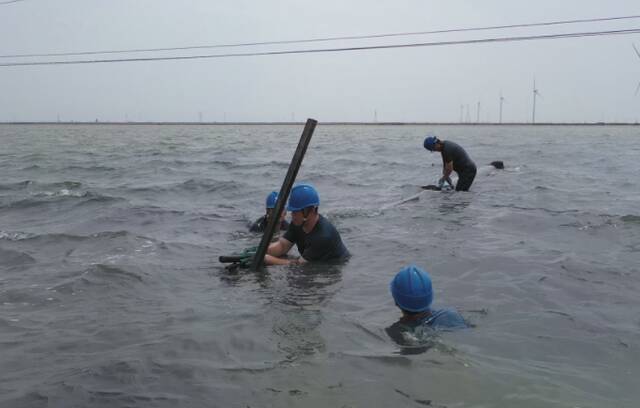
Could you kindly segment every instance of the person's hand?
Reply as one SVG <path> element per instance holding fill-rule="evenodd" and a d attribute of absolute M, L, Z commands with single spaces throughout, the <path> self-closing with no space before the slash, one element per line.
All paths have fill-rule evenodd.
<path fill-rule="evenodd" d="M 240 260 L 237 264 L 242 268 L 249 268 L 251 265 L 257 251 L 257 247 L 251 247 L 242 251 L 240 255 Z"/>
<path fill-rule="evenodd" d="M 448 177 L 447 176 L 446 181 L 449 185 L 449 186 L 453 188 L 453 186 L 454 188 L 453 183 L 450 177 Z"/>

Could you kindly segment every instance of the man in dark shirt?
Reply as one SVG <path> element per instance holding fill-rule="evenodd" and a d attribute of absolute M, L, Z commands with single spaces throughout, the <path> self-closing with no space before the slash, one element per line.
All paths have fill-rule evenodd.
<path fill-rule="evenodd" d="M 453 170 L 458 174 L 458 181 L 456 185 L 456 191 L 468 191 L 475 177 L 477 169 L 475 164 L 470 158 L 464 149 L 456 143 L 449 141 L 442 141 L 434 136 L 428 136 L 424 141 L 424 147 L 431 152 L 436 151 L 441 152 L 443 163 L 443 175 L 438 184 L 441 184 L 448 180 Z"/>
<path fill-rule="evenodd" d="M 292 189 L 287 208 L 291 213 L 292 221 L 284 235 L 276 242 L 270 245 L 265 256 L 265 265 L 283 265 L 297 263 L 325 261 L 340 261 L 349 257 L 349 253 L 342 241 L 339 233 L 329 221 L 318 213 L 319 196 L 314 187 L 308 184 L 299 184 Z M 301 256 L 297 259 L 286 259 L 281 257 L 287 254 L 295 243 Z"/>
<path fill-rule="evenodd" d="M 267 196 L 266 201 L 266 214 L 261 217 L 253 223 L 250 227 L 250 232 L 258 232 L 263 233 L 268 223 L 269 219 L 272 215 L 277 201 L 278 196 L 277 192 L 273 191 Z M 279 230 L 285 230 L 289 227 L 289 223 L 285 219 L 285 212 L 283 211 L 280 217 L 280 225 Z"/>

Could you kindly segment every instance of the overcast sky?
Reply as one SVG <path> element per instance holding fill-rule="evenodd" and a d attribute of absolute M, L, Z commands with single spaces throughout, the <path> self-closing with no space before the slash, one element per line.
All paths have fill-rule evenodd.
<path fill-rule="evenodd" d="M 479 101 L 481 121 L 498 121 L 500 92 L 504 95 L 503 121 L 531 121 L 533 77 L 541 95 L 537 103 L 537 121 L 640 121 L 640 96 L 633 95 L 640 79 L 640 61 L 631 46 L 634 41 L 640 49 L 640 34 L 621 36 L 347 52 L 172 61 L 20 67 L 0 67 L 0 121 L 62 120 L 67 121 L 198 121 L 201 114 L 204 121 L 287 121 L 312 117 L 321 121 L 373 121 L 377 110 L 377 121 L 459 121 L 461 115 L 475 121 Z M 282 1 L 209 0 L 23 0 L 0 6 L 0 55 L 170 47 L 419 31 L 640 14 L 639 0 L 435 1 L 288 0 Z M 168 55 L 188 55 L 436 41 L 520 35 L 640 28 L 640 19 L 615 22 L 479 32 L 305 44 L 120 55 L 92 55 L 72 58 L 88 59 Z M 0 58 L 0 62 L 69 60 L 73 57 L 41 58 Z"/>

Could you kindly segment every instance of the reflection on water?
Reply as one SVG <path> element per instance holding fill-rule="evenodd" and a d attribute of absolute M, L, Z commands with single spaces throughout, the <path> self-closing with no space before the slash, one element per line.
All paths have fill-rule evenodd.
<path fill-rule="evenodd" d="M 285 277 L 286 285 L 278 291 L 273 292 L 274 300 L 272 304 L 273 324 L 272 331 L 278 338 L 277 342 L 279 350 L 285 354 L 287 360 L 291 362 L 295 361 L 302 357 L 325 351 L 325 342 L 318 329 L 323 321 L 322 304 L 335 295 L 337 285 L 341 279 L 341 267 L 337 265 L 306 264 L 287 268 Z"/>
<path fill-rule="evenodd" d="M 245 285 L 253 281 L 257 286 L 256 291 L 268 306 L 264 312 L 264 319 L 270 321 L 272 326 L 271 332 L 276 336 L 277 349 L 282 353 L 286 362 L 293 362 L 302 357 L 325 351 L 325 342 L 317 329 L 323 321 L 322 306 L 335 295 L 342 277 L 342 266 L 330 264 L 308 264 L 281 267 L 268 267 L 259 272 L 252 272 L 245 269 L 225 269 L 220 276 L 221 281 L 230 285 Z"/>
<path fill-rule="evenodd" d="M 463 215 L 471 203 L 473 198 L 473 192 L 449 192 L 451 193 L 442 194 L 442 197 L 438 205 L 438 212 L 443 215 L 449 216 L 454 215 Z M 460 220 L 456 218 L 451 218 L 449 221 L 456 223 L 460 223 Z"/>

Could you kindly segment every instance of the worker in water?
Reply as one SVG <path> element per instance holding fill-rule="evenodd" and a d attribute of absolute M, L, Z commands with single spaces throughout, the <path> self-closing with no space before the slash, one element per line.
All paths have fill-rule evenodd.
<path fill-rule="evenodd" d="M 456 191 L 468 191 L 475 178 L 477 169 L 475 164 L 463 148 L 459 145 L 451 141 L 442 141 L 435 136 L 431 135 L 426 137 L 423 144 L 424 148 L 432 152 L 437 151 L 441 153 L 443 164 L 442 176 L 439 181 L 439 186 L 443 186 L 445 182 L 450 182 L 450 175 L 454 170 L 458 175 L 458 181 L 455 188 Z"/>
<path fill-rule="evenodd" d="M 289 199 L 287 210 L 291 212 L 291 223 L 283 236 L 269 246 L 265 258 L 265 265 L 283 265 L 295 263 L 315 262 L 319 261 L 330 262 L 346 260 L 350 255 L 335 227 L 323 216 L 318 213 L 318 208 L 320 204 L 319 194 L 311 184 L 300 184 L 293 187 Z M 295 244 L 301 257 L 295 259 L 283 258 Z"/>
<path fill-rule="evenodd" d="M 405 331 L 425 328 L 450 330 L 468 327 L 464 319 L 456 310 L 448 308 L 437 309 L 432 307 L 433 297 L 433 291 L 431 279 L 428 273 L 415 265 L 409 265 L 399 271 L 390 284 L 390 291 L 396 305 L 402 311 L 402 316 L 399 321 L 387 330 L 400 329 Z"/>
<path fill-rule="evenodd" d="M 252 224 L 250 227 L 250 232 L 258 232 L 263 233 L 269 221 L 270 217 L 272 217 L 275 210 L 278 194 L 276 191 L 272 191 L 266 198 L 266 213 Z M 279 230 L 285 230 L 289 227 L 289 223 L 285 219 L 286 211 L 282 211 L 280 215 L 280 223 Z"/>

